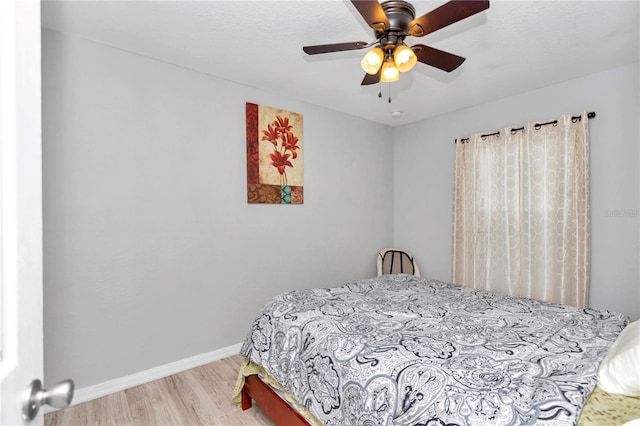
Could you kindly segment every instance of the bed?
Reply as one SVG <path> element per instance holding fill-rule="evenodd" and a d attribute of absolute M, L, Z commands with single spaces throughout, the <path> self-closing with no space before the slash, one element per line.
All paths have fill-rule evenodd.
<path fill-rule="evenodd" d="M 281 294 L 266 304 L 258 315 L 240 351 L 247 360 L 240 371 L 236 399 L 247 409 L 254 400 L 277 424 L 348 425 L 577 425 L 581 411 L 596 385 L 596 374 L 600 362 L 629 320 L 625 316 L 614 312 L 579 308 L 527 299 L 504 296 L 439 281 L 400 274 L 355 281 L 338 287 L 298 290 Z"/>

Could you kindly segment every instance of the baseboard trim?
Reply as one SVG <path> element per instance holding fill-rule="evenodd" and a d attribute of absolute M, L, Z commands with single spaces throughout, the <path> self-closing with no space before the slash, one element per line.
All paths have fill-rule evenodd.
<path fill-rule="evenodd" d="M 79 404 L 152 381 L 178 373 L 186 370 L 213 362 L 239 353 L 242 343 L 239 343 L 234 345 L 194 356 L 156 367 L 126 376 L 76 390 L 72 401 L 71 406 Z M 45 413 L 56 411 L 57 409 L 47 406 L 45 406 Z"/>

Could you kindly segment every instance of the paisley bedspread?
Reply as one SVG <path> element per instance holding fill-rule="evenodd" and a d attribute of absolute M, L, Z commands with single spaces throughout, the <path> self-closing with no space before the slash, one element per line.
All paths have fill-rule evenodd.
<path fill-rule="evenodd" d="M 260 365 L 318 419 L 329 426 L 364 425 L 372 426 L 405 425 L 572 425 L 577 423 L 581 409 L 595 386 L 597 367 L 612 343 L 629 320 L 624 316 L 613 312 L 578 308 L 507 296 L 407 275 L 386 275 L 377 278 L 352 282 L 340 287 L 291 291 L 275 297 L 260 312 L 241 350 L 242 355 Z"/>

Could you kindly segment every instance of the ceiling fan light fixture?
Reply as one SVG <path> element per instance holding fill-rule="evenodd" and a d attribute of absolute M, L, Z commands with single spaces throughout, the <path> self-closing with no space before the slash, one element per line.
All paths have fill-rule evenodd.
<path fill-rule="evenodd" d="M 400 45 L 395 49 L 394 54 L 394 61 L 397 68 L 400 72 L 405 72 L 409 71 L 416 65 L 417 61 L 417 57 L 412 49 L 405 45 Z"/>
<path fill-rule="evenodd" d="M 383 62 L 384 54 L 380 47 L 375 47 L 375 48 L 366 53 L 361 62 L 361 66 L 364 71 L 368 74 L 373 75 L 377 74 Z"/>
<path fill-rule="evenodd" d="M 389 59 L 389 60 L 385 61 L 382 66 L 382 70 L 380 78 L 380 82 L 394 82 L 399 80 L 399 71 L 395 64 L 393 60 Z"/>
<path fill-rule="evenodd" d="M 465 58 L 421 44 L 416 44 L 411 47 L 407 46 L 404 41 L 406 37 L 422 37 L 477 14 L 488 9 L 490 0 L 449 0 L 438 7 L 416 18 L 414 6 L 407 0 L 351 0 L 352 5 L 362 17 L 368 26 L 373 29 L 375 38 L 372 42 L 360 41 L 303 46 L 303 51 L 308 55 L 364 49 L 376 46 L 361 59 L 361 67 L 366 73 L 361 83 L 362 86 L 375 84 L 381 81 L 388 82 L 399 80 L 399 73 L 410 71 L 419 62 L 446 72 L 451 72 L 456 69 L 464 62 Z"/>

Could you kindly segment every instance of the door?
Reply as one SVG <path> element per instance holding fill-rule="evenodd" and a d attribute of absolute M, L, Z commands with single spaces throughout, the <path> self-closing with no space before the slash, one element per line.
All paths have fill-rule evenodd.
<path fill-rule="evenodd" d="M 22 407 L 25 390 L 32 380 L 43 377 L 43 369 L 42 218 L 41 151 L 40 0 L 0 0 L 0 269 L 0 425 L 43 424 L 42 410 L 30 423 L 22 420 Z"/>

